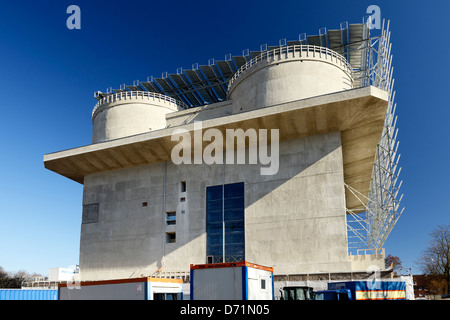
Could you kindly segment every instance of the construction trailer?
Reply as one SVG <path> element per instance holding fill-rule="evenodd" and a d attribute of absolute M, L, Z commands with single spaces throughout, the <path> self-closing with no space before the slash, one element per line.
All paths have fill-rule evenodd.
<path fill-rule="evenodd" d="M 53 289 L 0 289 L 0 300 L 58 300 L 58 291 Z"/>
<path fill-rule="evenodd" d="M 98 281 L 85 281 L 60 284 L 58 287 L 58 299 L 61 300 L 183 300 L 182 283 L 182 279 L 157 278 L 147 277 L 142 278 L 120 279 L 116 280 Z"/>
<path fill-rule="evenodd" d="M 240 262 L 204 264 L 190 266 L 190 300 L 274 300 L 274 287 L 273 268 L 250 263 L 245 261 Z"/>

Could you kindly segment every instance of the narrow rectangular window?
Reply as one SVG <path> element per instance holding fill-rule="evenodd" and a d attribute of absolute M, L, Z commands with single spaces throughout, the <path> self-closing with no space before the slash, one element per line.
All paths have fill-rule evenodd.
<path fill-rule="evenodd" d="M 245 243 L 244 220 L 244 183 L 226 184 L 224 190 L 222 185 L 207 187 L 206 192 L 206 222 L 207 244 L 207 256 L 213 256 L 214 263 L 223 262 L 233 262 L 245 260 Z M 225 244 L 222 242 L 225 237 Z M 225 253 L 222 252 L 225 247 Z"/>
<path fill-rule="evenodd" d="M 186 181 L 181 181 L 180 186 L 180 192 L 186 192 Z"/>

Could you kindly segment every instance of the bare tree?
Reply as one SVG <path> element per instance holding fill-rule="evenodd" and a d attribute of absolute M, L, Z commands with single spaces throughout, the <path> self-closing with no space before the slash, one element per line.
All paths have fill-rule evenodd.
<path fill-rule="evenodd" d="M 39 276 L 35 272 L 32 276 L 25 271 L 21 270 L 15 273 L 5 271 L 3 267 L 0 266 L 0 288 L 21 288 L 23 282 L 31 280 L 34 275 Z"/>
<path fill-rule="evenodd" d="M 392 266 L 394 272 L 398 273 L 403 267 L 400 258 L 397 256 L 393 256 L 389 254 L 385 259 L 385 266 L 386 268 L 390 268 Z"/>
<path fill-rule="evenodd" d="M 423 272 L 435 277 L 436 281 L 445 281 L 445 286 L 446 292 L 442 292 L 449 294 L 450 292 L 450 224 L 445 225 L 440 225 L 429 234 L 432 238 L 429 246 L 422 254 L 418 262 Z"/>

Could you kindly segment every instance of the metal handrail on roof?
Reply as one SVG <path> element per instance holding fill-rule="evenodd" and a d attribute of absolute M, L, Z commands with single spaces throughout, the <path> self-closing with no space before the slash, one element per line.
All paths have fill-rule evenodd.
<path fill-rule="evenodd" d="M 249 61 L 264 52 L 293 45 L 306 45 L 329 48 L 345 57 L 352 67 L 354 79 L 360 81 L 362 86 L 367 85 L 369 73 L 364 59 L 371 59 L 361 51 L 368 51 L 365 47 L 370 40 L 369 25 L 363 19 L 363 23 L 353 24 L 341 23 L 339 29 L 331 30 L 322 27 L 317 35 L 300 34 L 298 40 L 288 41 L 284 39 L 276 46 L 261 45 L 259 50 L 253 52 L 249 49 L 243 50 L 242 54 L 234 56 L 227 54 L 224 61 L 209 60 L 207 65 L 193 64 L 191 69 L 178 68 L 176 73 L 172 74 L 164 72 L 161 77 L 148 77 L 145 82 L 134 81 L 132 86 L 124 86 L 113 90 L 117 93 L 123 91 L 146 91 L 164 94 L 181 101 L 190 107 L 202 106 L 226 100 L 229 80 L 234 74 L 238 70 Z M 356 80 L 354 85 L 358 85 Z"/>
<path fill-rule="evenodd" d="M 183 109 L 187 109 L 189 107 L 182 102 L 178 100 L 163 94 L 159 93 L 143 91 L 122 91 L 124 92 L 112 93 L 108 94 L 100 93 L 102 94 L 96 93 L 98 101 L 92 112 L 92 118 L 94 118 L 96 111 L 103 105 L 112 103 L 118 101 L 141 97 L 144 98 L 150 99 L 150 98 L 169 102 L 174 104 Z"/>
<path fill-rule="evenodd" d="M 352 68 L 345 57 L 334 51 L 326 47 L 311 45 L 292 45 L 290 46 L 286 46 L 280 47 L 267 51 L 263 52 L 240 67 L 238 71 L 233 75 L 228 84 L 228 92 L 230 92 L 232 85 L 237 79 L 241 75 L 247 70 L 256 64 L 269 59 L 277 56 L 282 57 L 280 56 L 284 54 L 286 58 L 290 58 L 290 53 L 294 58 L 296 53 L 300 53 L 298 57 L 313 58 L 324 58 L 327 60 L 329 56 L 331 61 L 333 61 L 341 66 L 350 74 L 352 74 Z"/>

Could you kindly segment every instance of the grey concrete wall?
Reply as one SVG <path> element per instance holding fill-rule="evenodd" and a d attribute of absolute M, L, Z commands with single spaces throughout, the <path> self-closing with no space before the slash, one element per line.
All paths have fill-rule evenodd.
<path fill-rule="evenodd" d="M 210 119 L 224 117 L 232 114 L 232 101 L 230 100 L 203 106 L 175 112 L 165 114 L 167 126 L 170 127 L 191 123 L 198 121 L 202 121 Z"/>
<path fill-rule="evenodd" d="M 274 274 L 345 271 L 351 269 L 347 256 L 346 228 L 342 157 L 340 132 L 324 134 L 280 142 L 280 167 L 277 174 L 270 176 L 260 176 L 261 164 L 225 165 L 175 165 L 171 162 L 148 165 L 89 175 L 84 180 L 83 205 L 99 203 L 98 222 L 85 223 L 81 225 L 80 265 L 81 279 L 88 280 L 151 276 L 159 270 L 163 272 L 176 271 L 189 271 L 189 264 L 206 263 L 206 187 L 222 184 L 222 170 L 225 169 L 225 183 L 245 182 L 245 234 L 246 260 L 258 264 L 274 267 Z M 176 211 L 176 225 L 166 225 L 165 214 L 169 211 Z M 176 232 L 176 243 L 166 243 L 166 232 Z M 180 192 L 180 181 L 186 181 L 187 190 L 184 194 Z"/>
<path fill-rule="evenodd" d="M 287 141 L 280 144 L 280 168 L 277 175 L 248 181 L 246 192 L 246 260 L 273 267 L 275 274 L 319 272 L 332 272 L 348 270 L 345 207 L 344 187 L 340 133 L 332 133 Z"/>

